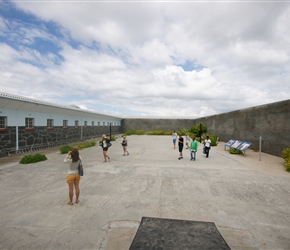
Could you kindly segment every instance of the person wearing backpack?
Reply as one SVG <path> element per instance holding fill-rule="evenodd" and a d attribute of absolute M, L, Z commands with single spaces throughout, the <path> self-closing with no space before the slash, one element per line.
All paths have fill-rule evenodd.
<path fill-rule="evenodd" d="M 68 152 L 64 160 L 64 163 L 68 163 L 69 164 L 69 168 L 67 176 L 67 181 L 69 188 L 69 200 L 68 205 L 73 205 L 73 204 L 74 188 L 76 197 L 75 202 L 77 205 L 79 202 L 80 190 L 79 183 L 80 181 L 79 166 L 81 159 L 78 149 L 72 149 L 74 150 Z"/>
<path fill-rule="evenodd" d="M 104 134 L 102 138 L 101 144 L 100 144 L 103 150 L 104 162 L 107 162 L 107 157 L 108 159 L 109 161 L 110 159 L 109 155 L 107 155 L 108 148 L 111 146 L 111 142 L 110 141 L 105 134 Z"/>
<path fill-rule="evenodd" d="M 126 136 L 123 136 L 123 140 L 122 140 L 121 144 L 123 148 L 123 156 L 126 156 L 127 155 L 128 157 L 129 153 L 127 150 L 127 145 L 128 145 L 127 141 Z"/>

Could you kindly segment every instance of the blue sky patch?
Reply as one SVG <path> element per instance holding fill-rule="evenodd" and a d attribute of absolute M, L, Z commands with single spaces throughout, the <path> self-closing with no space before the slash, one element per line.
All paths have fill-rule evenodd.
<path fill-rule="evenodd" d="M 182 67 L 184 71 L 194 71 L 192 70 L 198 71 L 202 70 L 204 67 L 203 65 L 199 65 L 194 62 L 190 61 L 187 61 L 183 64 L 178 65 L 178 66 Z"/>

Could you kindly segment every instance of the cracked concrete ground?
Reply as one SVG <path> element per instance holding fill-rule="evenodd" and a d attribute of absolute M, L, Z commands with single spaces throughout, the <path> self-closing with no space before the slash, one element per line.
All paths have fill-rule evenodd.
<path fill-rule="evenodd" d="M 60 154 L 56 148 L 43 151 L 47 157 L 47 161 L 26 165 L 18 164 L 20 156 L 0 159 L 0 249 L 79 249 L 128 250 L 143 216 L 177 219 L 214 222 L 231 249 L 241 250 L 264 249 L 290 249 L 290 174 L 283 169 L 283 159 L 263 153 L 259 162 L 259 153 L 248 149 L 245 156 L 229 154 L 224 148 L 224 142 L 211 149 L 209 158 L 205 158 L 200 143 L 196 162 L 189 160 L 189 151 L 184 149 L 184 159 L 178 161 L 178 150 L 173 148 L 171 136 L 127 136 L 130 156 L 122 156 L 121 138 L 116 140 L 108 152 L 111 158 L 110 162 L 103 163 L 101 148 L 97 146 L 81 150 L 85 172 L 80 184 L 81 189 L 80 204 L 68 205 L 68 188 L 66 182 L 67 165 L 63 164 L 64 155 Z"/>

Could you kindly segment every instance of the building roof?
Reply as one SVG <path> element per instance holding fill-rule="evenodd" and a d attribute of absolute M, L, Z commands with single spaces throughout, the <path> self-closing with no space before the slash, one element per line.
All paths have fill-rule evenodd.
<path fill-rule="evenodd" d="M 122 119 L 122 118 L 115 116 L 108 115 L 94 112 L 95 111 L 85 110 L 81 109 L 76 106 L 70 106 L 60 105 L 53 103 L 37 100 L 31 98 L 14 95 L 2 92 L 0 92 L 0 108 L 10 109 L 15 110 L 20 110 L 34 112 L 49 113 L 58 114 L 75 115 L 91 117 L 100 116 L 105 118 Z"/>

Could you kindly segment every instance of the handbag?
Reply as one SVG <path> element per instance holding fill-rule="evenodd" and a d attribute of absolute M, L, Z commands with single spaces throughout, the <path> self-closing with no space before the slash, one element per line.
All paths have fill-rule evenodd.
<path fill-rule="evenodd" d="M 112 146 L 111 142 L 108 142 L 107 145 L 107 147 L 111 147 Z"/>
<path fill-rule="evenodd" d="M 80 158 L 79 161 L 78 171 L 80 176 L 83 176 L 84 173 L 83 168 L 82 162 Z"/>

